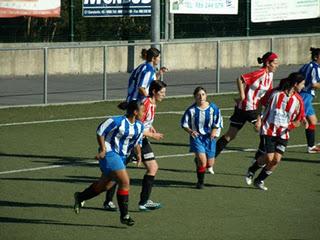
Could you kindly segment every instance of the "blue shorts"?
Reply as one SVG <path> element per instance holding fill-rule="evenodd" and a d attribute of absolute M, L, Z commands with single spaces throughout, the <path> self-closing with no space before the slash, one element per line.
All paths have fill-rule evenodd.
<path fill-rule="evenodd" d="M 210 136 L 199 136 L 195 138 L 190 137 L 190 152 L 199 153 L 204 153 L 206 154 L 208 159 L 210 159 L 215 158 L 216 146 L 216 140 L 211 138 Z"/>
<path fill-rule="evenodd" d="M 304 103 L 305 113 L 306 116 L 310 116 L 315 115 L 315 111 L 313 107 L 312 102 L 314 97 L 311 94 L 303 92 L 300 92 L 300 94 L 302 98 Z"/>
<path fill-rule="evenodd" d="M 113 151 L 109 151 L 111 152 L 107 152 L 105 158 L 100 160 L 99 161 L 99 165 L 101 170 L 105 176 L 109 175 L 110 173 L 114 171 L 126 169 L 125 165 L 126 157 L 123 157 L 121 156 L 117 153 Z"/>

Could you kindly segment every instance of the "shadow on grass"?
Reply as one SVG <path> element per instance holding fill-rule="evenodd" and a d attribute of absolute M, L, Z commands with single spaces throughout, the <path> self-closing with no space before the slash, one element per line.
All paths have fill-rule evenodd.
<path fill-rule="evenodd" d="M 306 163 L 315 164 L 320 164 L 320 161 L 318 160 L 310 160 L 299 158 L 290 158 L 284 157 L 280 160 L 282 161 L 289 162 Z"/>
<path fill-rule="evenodd" d="M 20 218 L 4 217 L 0 217 L 0 221 L 3 225 L 3 223 L 28 224 L 36 224 L 53 225 L 64 226 L 81 227 L 108 228 L 122 229 L 126 229 L 126 227 L 122 226 L 102 225 L 85 224 L 67 223 L 54 220 L 38 219 L 32 219 Z"/>

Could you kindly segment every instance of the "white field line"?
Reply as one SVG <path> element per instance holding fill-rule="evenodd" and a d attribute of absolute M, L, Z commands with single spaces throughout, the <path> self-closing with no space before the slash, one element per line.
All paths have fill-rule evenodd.
<path fill-rule="evenodd" d="M 113 116 L 115 115 L 110 115 L 108 116 L 104 116 L 86 117 L 74 118 L 62 119 L 44 120 L 36 121 L 20 122 L 8 123 L 0 124 L 0 127 L 17 126 L 24 125 L 41 124 L 52 123 L 63 122 L 82 121 L 88 120 L 105 119 Z M 172 114 L 181 115 L 185 112 L 181 111 L 168 111 L 166 112 L 159 112 L 155 114 L 160 115 L 165 115 Z M 225 117 L 230 117 L 228 116 L 222 116 Z"/>
<path fill-rule="evenodd" d="M 96 161 L 90 161 L 86 162 L 73 164 L 55 165 L 32 168 L 19 169 L 6 171 L 0 172 L 0 176 L 1 175 L 16 173 L 27 172 L 43 170 L 58 168 L 69 167 L 84 164 L 95 164 L 98 162 Z M 187 156 L 191 156 L 194 154 L 192 153 L 186 153 L 184 154 L 175 154 L 167 155 L 157 156 L 157 159 L 170 158 L 183 157 Z M 248 149 L 236 150 L 228 150 L 222 151 L 221 155 L 222 154 L 230 153 L 245 152 L 255 152 L 256 150 L 257 149 L 249 148 Z M 290 145 L 286 147 L 288 148 L 295 148 L 306 147 L 306 144 L 299 144 L 297 145 Z"/>
<path fill-rule="evenodd" d="M 104 116 L 86 117 L 74 118 L 62 119 L 44 120 L 36 121 L 20 122 L 8 123 L 0 124 L 0 127 L 17 126 L 22 125 L 41 124 L 50 123 L 65 122 L 80 121 L 91 120 L 108 118 L 113 116 L 115 115 L 111 115 L 109 116 Z M 183 111 L 167 111 L 163 112 L 158 112 L 156 113 L 157 115 L 172 114 L 181 115 L 185 112 Z M 233 107 L 231 108 L 222 108 L 219 110 L 224 111 L 229 111 L 234 109 Z M 319 105 L 320 103 L 320 102 L 316 102 L 318 103 L 313 103 L 313 105 Z M 231 116 L 222 116 L 225 118 L 229 118 Z"/>

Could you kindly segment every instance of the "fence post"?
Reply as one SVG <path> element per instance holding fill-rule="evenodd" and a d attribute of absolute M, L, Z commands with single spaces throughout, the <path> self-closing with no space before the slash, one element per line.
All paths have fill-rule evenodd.
<path fill-rule="evenodd" d="M 107 46 L 103 46 L 103 100 L 107 100 Z"/>
<path fill-rule="evenodd" d="M 159 49 L 161 54 L 160 63 L 160 68 L 164 66 L 164 55 L 163 51 L 164 47 L 163 49 L 163 43 L 160 44 L 160 49 Z M 160 81 L 163 81 L 164 79 L 163 74 L 161 74 L 160 77 Z"/>
<path fill-rule="evenodd" d="M 270 51 L 273 52 L 274 46 L 274 37 L 271 37 L 270 40 Z"/>
<path fill-rule="evenodd" d="M 44 74 L 43 91 L 43 103 L 46 104 L 48 103 L 48 48 L 46 47 L 42 50 L 44 50 Z"/>
<path fill-rule="evenodd" d="M 220 93 L 220 41 L 219 39 L 216 43 L 216 93 Z"/>

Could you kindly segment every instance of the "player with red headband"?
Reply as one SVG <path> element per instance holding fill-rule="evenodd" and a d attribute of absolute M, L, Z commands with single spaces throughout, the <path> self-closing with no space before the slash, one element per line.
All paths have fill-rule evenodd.
<path fill-rule="evenodd" d="M 236 100 L 236 104 L 233 115 L 230 118 L 230 125 L 228 131 L 217 141 L 216 150 L 216 158 L 231 140 L 232 141 L 247 121 L 253 124 L 256 130 L 260 129 L 260 125 L 257 121 L 258 115 L 259 114 L 258 109 L 261 99 L 266 93 L 272 89 L 273 77 L 273 73 L 277 70 L 278 66 L 278 55 L 272 52 L 267 52 L 261 57 L 263 58 L 258 57 L 258 63 L 263 65 L 261 68 L 255 71 L 241 75 L 237 80 L 237 84 L 240 98 Z"/>

